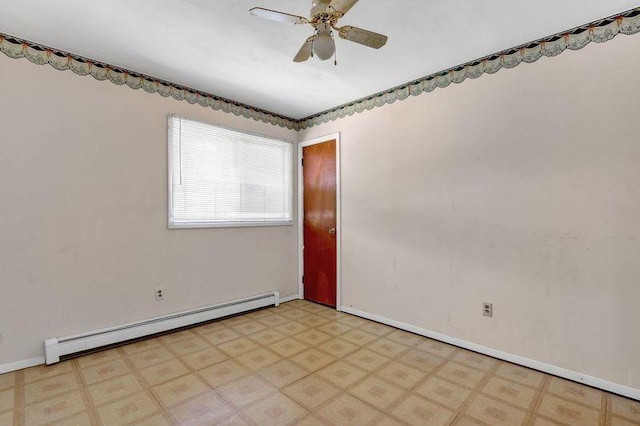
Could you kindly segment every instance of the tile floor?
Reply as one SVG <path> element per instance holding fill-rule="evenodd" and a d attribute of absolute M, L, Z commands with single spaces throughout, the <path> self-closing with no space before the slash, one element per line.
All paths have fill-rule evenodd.
<path fill-rule="evenodd" d="M 147 425 L 370 425 L 521 425 L 640 425 L 640 403 L 467 351 L 304 301 L 293 301 L 276 308 L 262 310 L 71 360 L 49 367 L 36 367 L 0 376 L 0 425 L 117 425 L 124 424 Z"/>

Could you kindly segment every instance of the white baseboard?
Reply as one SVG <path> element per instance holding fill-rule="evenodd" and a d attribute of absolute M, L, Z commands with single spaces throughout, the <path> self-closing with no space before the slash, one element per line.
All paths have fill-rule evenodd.
<path fill-rule="evenodd" d="M 44 357 L 38 357 L 0 365 L 0 374 L 2 374 L 27 368 L 34 366 L 45 364 L 46 358 Z M 246 310 L 249 310 L 256 307 L 260 307 L 260 304 L 255 305 L 248 305 L 244 306 L 239 306 L 228 311 L 220 312 L 228 315 L 231 314 L 241 313 Z M 275 304 L 284 303 L 290 301 L 299 299 L 299 295 L 297 293 L 283 298 L 280 298 L 277 292 L 275 292 Z M 211 319 L 208 317 L 206 318 L 199 318 L 199 320 L 206 320 Z M 149 332 L 160 331 L 164 331 L 159 329 L 158 330 L 154 329 Z M 184 325 L 188 325 L 185 321 Z M 177 325 L 183 325 L 182 323 Z M 99 343 L 105 343 L 104 341 Z"/>
<path fill-rule="evenodd" d="M 0 374 L 2 374 L 27 368 L 35 366 L 45 364 L 45 357 L 37 357 L 33 358 L 14 362 L 0 365 Z"/>
<path fill-rule="evenodd" d="M 601 379 L 552 365 L 504 352 L 422 328 L 398 321 L 392 320 L 374 314 L 343 306 L 340 308 L 344 312 L 384 324 L 456 346 L 516 364 L 597 388 L 602 390 L 620 395 L 640 401 L 640 390 Z"/>

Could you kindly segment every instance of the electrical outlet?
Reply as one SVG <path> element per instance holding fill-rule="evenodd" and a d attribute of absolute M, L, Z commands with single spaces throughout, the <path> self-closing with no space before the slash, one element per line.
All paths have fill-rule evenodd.
<path fill-rule="evenodd" d="M 482 306 L 482 310 L 483 316 L 490 317 L 494 316 L 493 315 L 493 307 L 492 303 L 483 302 Z"/>
<path fill-rule="evenodd" d="M 155 297 L 156 301 L 159 301 L 164 299 L 164 291 L 163 287 L 159 287 L 155 288 Z"/>

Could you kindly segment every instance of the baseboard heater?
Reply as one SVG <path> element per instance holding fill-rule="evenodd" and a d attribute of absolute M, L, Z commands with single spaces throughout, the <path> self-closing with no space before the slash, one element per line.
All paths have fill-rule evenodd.
<path fill-rule="evenodd" d="M 245 298 L 201 308 L 168 315 L 141 321 L 61 338 L 53 338 L 45 340 L 45 361 L 47 365 L 53 364 L 60 361 L 60 357 L 147 336 L 228 316 L 268 306 L 279 306 L 280 300 L 278 291 Z"/>

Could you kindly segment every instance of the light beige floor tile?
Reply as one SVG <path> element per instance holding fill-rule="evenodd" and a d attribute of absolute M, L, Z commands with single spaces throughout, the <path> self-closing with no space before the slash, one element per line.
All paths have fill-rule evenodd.
<path fill-rule="evenodd" d="M 351 364 L 344 361 L 337 361 L 317 372 L 317 374 L 332 383 L 342 388 L 346 388 L 365 377 L 367 372 Z"/>
<path fill-rule="evenodd" d="M 331 311 L 335 310 L 335 308 L 316 303 L 304 303 L 306 304 L 300 306 L 300 310 L 301 309 L 314 314 L 319 314 L 327 311 Z"/>
<path fill-rule="evenodd" d="M 86 410 L 86 407 L 81 394 L 78 390 L 56 397 L 50 398 L 27 407 L 25 411 L 25 421 L 26 425 L 39 425 L 52 422 Z"/>
<path fill-rule="evenodd" d="M 350 343 L 342 339 L 338 338 L 333 338 L 322 343 L 321 348 L 323 351 L 328 353 L 334 356 L 339 358 L 344 357 L 354 352 L 360 348 L 359 346 Z"/>
<path fill-rule="evenodd" d="M 410 395 L 400 404 L 393 410 L 392 414 L 396 417 L 411 425 L 417 425 L 421 426 L 426 425 L 433 426 L 448 425 L 454 416 L 454 412 L 414 395 Z"/>
<path fill-rule="evenodd" d="M 138 352 L 134 354 L 129 356 L 129 359 L 133 365 L 137 369 L 142 369 L 147 367 L 174 359 L 173 355 L 165 349 L 161 347 L 157 347 L 143 352 Z"/>
<path fill-rule="evenodd" d="M 535 389 L 505 380 L 498 377 L 492 377 L 481 392 L 493 397 L 515 405 L 528 411 L 532 405 L 537 392 Z"/>
<path fill-rule="evenodd" d="M 377 375 L 391 382 L 407 389 L 411 388 L 425 377 L 426 377 L 426 373 L 412 367 L 410 367 L 402 363 L 394 361 L 378 372 Z"/>
<path fill-rule="evenodd" d="M 312 348 L 291 357 L 289 359 L 297 363 L 307 370 L 311 372 L 316 371 L 329 364 L 337 358 L 329 354 L 314 348 Z"/>
<path fill-rule="evenodd" d="M 270 345 L 269 344 L 269 349 L 281 356 L 287 358 L 302 352 L 310 348 L 308 345 L 295 339 L 290 337 L 282 340 L 280 340 Z"/>
<path fill-rule="evenodd" d="M 255 321 L 249 321 L 232 327 L 233 330 L 243 335 L 250 335 L 267 329 L 267 326 Z"/>
<path fill-rule="evenodd" d="M 0 412 L 14 408 L 14 397 L 15 391 L 12 387 L 11 389 L 7 389 L 3 391 L 0 391 Z"/>
<path fill-rule="evenodd" d="M 265 426 L 278 426 L 290 424 L 295 421 L 300 419 L 309 413 L 309 412 L 290 399 L 280 393 L 276 393 L 261 401 L 255 403 L 245 408 L 244 413 L 258 425 Z"/>
<path fill-rule="evenodd" d="M 158 339 L 146 339 L 138 342 L 129 344 L 122 347 L 122 348 L 127 355 L 132 355 L 138 353 L 145 352 L 151 349 L 156 349 L 162 347 Z"/>
<path fill-rule="evenodd" d="M 287 323 L 291 321 L 289 319 L 279 315 L 271 315 L 262 317 L 256 320 L 258 322 L 269 327 L 276 327 Z"/>
<path fill-rule="evenodd" d="M 527 415 L 526 411 L 516 408 L 483 395 L 476 397 L 466 411 L 467 415 L 475 419 L 480 420 L 492 425 L 498 426 L 503 425 L 507 426 L 524 424 Z"/>
<path fill-rule="evenodd" d="M 197 374 L 207 382 L 212 388 L 216 388 L 228 382 L 236 380 L 249 374 L 249 371 L 235 360 L 228 360 L 213 365 L 197 372 Z"/>
<path fill-rule="evenodd" d="M 122 359 L 122 356 L 118 350 L 119 349 L 111 349 L 97 352 L 92 354 L 86 355 L 81 357 L 77 359 L 80 368 L 85 368 L 93 366 L 99 364 L 111 361 Z"/>
<path fill-rule="evenodd" d="M 318 411 L 317 415 L 332 424 L 337 425 L 348 425 L 352 426 L 367 425 L 373 422 L 375 418 L 381 415 L 381 413 L 369 405 L 349 395 L 344 395 Z"/>
<path fill-rule="evenodd" d="M 375 376 L 372 376 L 367 378 L 352 388 L 349 393 L 368 403 L 374 407 L 382 411 L 386 410 L 394 403 L 405 395 L 405 390 L 397 386 L 383 380 Z"/>
<path fill-rule="evenodd" d="M 71 417 L 55 421 L 55 426 L 91 426 L 91 421 L 88 412 L 84 412 L 79 414 L 71 416 Z"/>
<path fill-rule="evenodd" d="M 269 384 L 258 376 L 248 376 L 221 386 L 217 390 L 224 399 L 239 407 L 243 407 L 278 391 L 276 388 Z"/>
<path fill-rule="evenodd" d="M 266 367 L 258 371 L 260 375 L 277 388 L 282 388 L 308 375 L 308 372 L 297 364 L 288 360 L 281 360 L 281 361 Z"/>
<path fill-rule="evenodd" d="M 211 389 L 203 383 L 197 375 L 193 374 L 183 376 L 152 388 L 154 394 L 165 407 L 173 406 L 196 396 Z"/>
<path fill-rule="evenodd" d="M 276 330 L 287 335 L 292 336 L 300 333 L 309 329 L 310 328 L 303 324 L 293 321 L 287 322 L 274 328 Z"/>
<path fill-rule="evenodd" d="M 347 332 L 340 337 L 356 345 L 363 346 L 379 338 L 377 335 L 367 332 L 358 328 Z"/>
<path fill-rule="evenodd" d="M 401 354 L 409 349 L 409 347 L 399 343 L 389 340 L 385 338 L 381 338 L 377 340 L 372 342 L 365 346 L 365 348 L 373 351 L 390 358 L 393 358 Z"/>
<path fill-rule="evenodd" d="M 461 350 L 455 347 L 435 340 L 429 339 L 423 339 L 420 344 L 416 346 L 416 349 L 442 358 L 446 358 L 450 356 L 455 352 Z"/>
<path fill-rule="evenodd" d="M 342 392 L 340 388 L 328 382 L 314 374 L 296 382 L 284 388 L 282 392 L 295 400 L 309 410 L 313 410 L 335 396 Z"/>
<path fill-rule="evenodd" d="M 420 343 L 424 342 L 425 338 L 421 336 L 402 330 L 396 329 L 384 337 L 390 340 L 403 344 L 407 346 L 414 346 Z"/>
<path fill-rule="evenodd" d="M 636 422 L 640 424 L 640 402 L 625 398 L 614 395 L 612 395 L 612 412 L 617 415 Z"/>
<path fill-rule="evenodd" d="M 234 409 L 229 406 L 215 391 L 208 391 L 192 399 L 171 408 L 170 412 L 177 422 L 181 425 L 216 425 L 230 418 L 236 414 Z"/>
<path fill-rule="evenodd" d="M 316 328 L 325 333 L 329 334 L 333 336 L 341 337 L 341 336 L 354 329 L 351 326 L 337 322 L 331 322 Z"/>
<path fill-rule="evenodd" d="M 52 377 L 48 379 L 41 380 L 30 384 L 25 387 L 25 402 L 28 404 L 46 399 L 49 399 L 58 395 L 80 388 L 80 384 L 76 378 L 75 373 L 68 373 L 61 375 Z"/>
<path fill-rule="evenodd" d="M 129 374 L 127 375 L 118 377 L 111 380 L 90 386 L 87 389 L 95 405 L 100 405 L 114 400 L 143 390 L 141 385 L 133 374 Z"/>
<path fill-rule="evenodd" d="M 117 359 L 115 360 L 95 365 L 81 369 L 81 374 L 86 384 L 91 385 L 103 381 L 111 379 L 118 376 L 127 374 L 131 372 L 130 369 L 123 359 Z"/>
<path fill-rule="evenodd" d="M 284 317 L 290 320 L 297 320 L 303 318 L 303 317 L 311 315 L 312 314 L 308 312 L 300 309 L 292 309 L 280 314 Z"/>
<path fill-rule="evenodd" d="M 443 363 L 444 359 L 440 357 L 415 349 L 411 349 L 398 358 L 398 360 L 412 367 L 428 373 L 432 371 Z"/>
<path fill-rule="evenodd" d="M 406 424 L 395 419 L 385 414 L 383 414 L 374 420 L 372 424 L 376 426 L 406 426 Z"/>
<path fill-rule="evenodd" d="M 477 387 L 481 381 L 486 374 L 486 373 L 480 370 L 474 369 L 455 362 L 449 362 L 437 372 L 437 376 L 441 377 L 467 387 Z"/>
<path fill-rule="evenodd" d="M 0 415 L 0 426 L 13 426 L 14 424 L 14 412 L 12 411 L 11 411 L 1 414 Z"/>
<path fill-rule="evenodd" d="M 227 355 L 215 348 L 209 348 L 204 350 L 184 356 L 180 359 L 185 363 L 194 370 L 199 370 L 223 361 L 228 359 Z"/>
<path fill-rule="evenodd" d="M 251 321 L 247 316 L 243 315 L 239 314 L 241 315 L 238 315 L 223 319 L 220 322 L 226 326 L 231 327 L 244 323 Z"/>
<path fill-rule="evenodd" d="M 386 325 L 375 322 L 369 322 L 360 327 L 360 330 L 376 335 L 380 337 L 385 336 L 389 334 L 395 330 L 395 329 Z"/>
<path fill-rule="evenodd" d="M 538 410 L 539 414 L 563 424 L 586 426 L 599 425 L 599 412 L 586 406 L 565 400 L 559 398 L 550 394 L 546 394 L 543 398 L 542 402 Z"/>
<path fill-rule="evenodd" d="M 373 372 L 373 371 L 378 369 L 391 360 L 387 357 L 367 349 L 361 349 L 343 358 L 346 360 L 346 361 L 356 366 L 369 372 Z"/>
<path fill-rule="evenodd" d="M 48 366 L 47 365 L 43 365 L 29 368 L 24 370 L 24 379 L 26 384 L 32 383 L 36 381 L 45 379 L 53 377 L 59 375 L 71 372 L 73 371 L 73 365 L 71 361 L 68 361 Z"/>
<path fill-rule="evenodd" d="M 178 341 L 170 343 L 168 346 L 179 356 L 183 356 L 204 350 L 209 348 L 211 346 L 202 339 L 203 338 L 197 337 L 189 337 L 191 338 L 182 339 Z"/>
<path fill-rule="evenodd" d="M 186 330 L 178 331 L 167 334 L 160 337 L 159 338 L 160 341 L 166 344 L 170 344 L 186 339 L 195 337 L 196 333 L 191 328 Z"/>
<path fill-rule="evenodd" d="M 535 416 L 533 419 L 533 426 L 562 426 L 562 424 L 560 423 L 554 422 L 546 418 L 539 416 Z"/>
<path fill-rule="evenodd" d="M 346 315 L 344 316 L 340 316 L 337 321 L 343 324 L 353 327 L 359 327 L 367 323 L 367 320 L 362 319 L 356 316 L 350 315 Z"/>
<path fill-rule="evenodd" d="M 328 309 L 321 312 L 319 312 L 316 314 L 327 318 L 328 318 L 333 321 L 336 321 L 341 318 L 348 316 L 349 315 L 344 313 L 333 309 Z"/>
<path fill-rule="evenodd" d="M 502 362 L 494 374 L 505 379 L 536 388 L 540 386 L 544 377 L 544 374 L 523 367 L 508 363 Z"/>
<path fill-rule="evenodd" d="M 119 400 L 103 405 L 97 409 L 100 418 L 105 425 L 121 425 L 139 420 L 151 415 L 158 410 L 158 408 L 152 397 L 145 392 L 141 392 Z"/>
<path fill-rule="evenodd" d="M 295 423 L 295 426 L 326 426 L 326 423 L 314 415 L 308 415 L 299 421 Z"/>
<path fill-rule="evenodd" d="M 252 351 L 260 348 L 260 346 L 254 342 L 248 339 L 243 337 L 238 339 L 220 344 L 215 347 L 222 351 L 231 357 L 236 357 L 244 353 Z"/>
<path fill-rule="evenodd" d="M 309 327 L 318 327 L 331 321 L 327 318 L 319 315 L 314 314 L 302 318 L 297 321 Z"/>
<path fill-rule="evenodd" d="M 150 386 L 154 386 L 185 375 L 189 373 L 189 371 L 177 358 L 169 361 L 140 370 L 139 372 Z"/>
<path fill-rule="evenodd" d="M 458 410 L 471 393 L 471 391 L 467 388 L 462 387 L 453 383 L 435 376 L 429 378 L 425 383 L 416 389 L 417 394 L 433 402 L 435 402 L 453 410 Z"/>
<path fill-rule="evenodd" d="M 172 423 L 162 414 L 158 413 L 142 419 L 137 420 L 131 425 L 140 426 L 172 426 Z"/>
<path fill-rule="evenodd" d="M 246 418 L 246 419 L 241 416 L 243 415 L 235 415 L 227 419 L 222 421 L 215 426 L 249 426 L 247 425 L 255 426 L 251 423 L 253 423 L 250 419 Z M 210 425 L 205 425 L 208 426 Z"/>
<path fill-rule="evenodd" d="M 310 329 L 295 335 L 296 339 L 305 343 L 311 346 L 317 346 L 328 340 L 329 340 L 333 337 L 328 334 L 315 329 Z"/>
<path fill-rule="evenodd" d="M 555 377 L 553 377 L 550 382 L 547 390 L 548 392 L 569 400 L 587 405 L 598 410 L 601 408 L 602 396 L 602 391 L 587 387 L 579 384 Z"/>
<path fill-rule="evenodd" d="M 272 329 L 267 329 L 265 330 L 248 336 L 250 339 L 262 345 L 266 345 L 267 346 L 284 339 L 288 336 L 284 334 Z"/>
<path fill-rule="evenodd" d="M 615 416 L 613 416 L 612 419 L 611 426 L 638 426 L 640 423 L 636 422 L 633 422 L 627 419 L 621 417 Z"/>
<path fill-rule="evenodd" d="M 241 354 L 235 358 L 236 360 L 251 370 L 258 370 L 268 366 L 277 362 L 282 358 L 278 355 L 277 355 L 271 351 L 264 348 L 260 348 L 246 353 Z"/>
<path fill-rule="evenodd" d="M 453 358 L 452 360 L 467 366 L 485 371 L 488 371 L 495 366 L 497 362 L 495 359 L 469 351 L 459 351 Z"/>
<path fill-rule="evenodd" d="M 218 345 L 235 340 L 243 336 L 242 335 L 229 328 L 225 326 L 220 326 L 221 328 L 216 330 L 211 333 L 204 334 L 205 339 L 214 345 Z"/>
<path fill-rule="evenodd" d="M 627 426 L 640 423 L 640 403 L 468 351 L 302 300 L 213 322 L 56 364 L 27 369 L 23 372 L 0 375 L 0 426 L 13 425 L 14 416 L 19 424 L 83 425 L 93 423 L 161 426 L 174 424 L 235 425 L 277 424 L 364 424 L 379 426 L 405 424 L 452 424 L 456 426 L 518 424 L 524 421 L 536 426 L 565 425 L 588 425 Z M 84 398 L 79 386 L 85 386 Z M 534 401 L 539 402 L 532 413 Z"/>
<path fill-rule="evenodd" d="M 471 418 L 464 415 L 462 415 L 458 414 L 452 424 L 452 426 L 487 426 L 486 423 Z"/>

